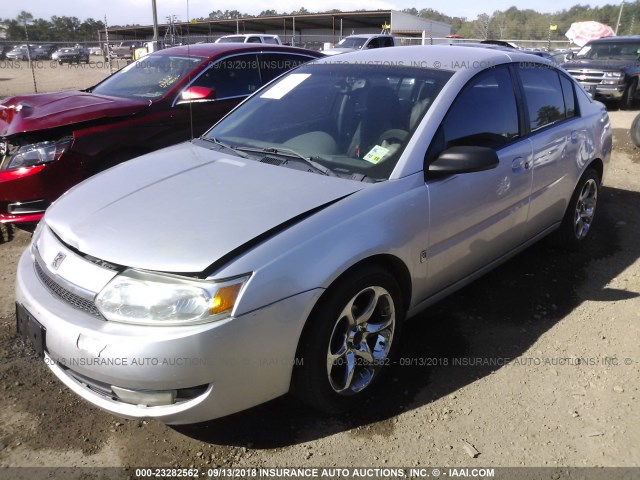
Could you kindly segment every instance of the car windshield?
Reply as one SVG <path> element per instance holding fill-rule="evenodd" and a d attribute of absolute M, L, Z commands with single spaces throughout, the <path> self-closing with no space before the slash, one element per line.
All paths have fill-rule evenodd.
<path fill-rule="evenodd" d="M 320 165 L 335 175 L 382 180 L 389 178 L 413 132 L 452 73 L 440 70 L 399 66 L 361 65 L 327 63 L 303 66 L 252 97 L 205 134 L 205 138 L 256 155 L 256 160 L 262 160 L 270 153 L 302 157 Z"/>
<path fill-rule="evenodd" d="M 148 55 L 117 72 L 92 89 L 92 93 L 127 98 L 140 98 L 153 99 L 160 98 L 171 88 L 191 72 L 194 68 L 206 59 L 198 57 L 187 57 L 159 54 L 161 55 Z"/>
<path fill-rule="evenodd" d="M 577 58 L 596 59 L 609 59 L 632 60 L 638 60 L 640 55 L 640 42 L 630 43 L 626 42 L 616 43 L 608 42 L 605 43 L 586 45 L 577 53 Z"/>
<path fill-rule="evenodd" d="M 338 48 L 346 48 L 361 49 L 365 43 L 367 39 L 365 38 L 359 38 L 357 37 L 353 38 L 347 37 L 340 41 L 336 46 Z"/>

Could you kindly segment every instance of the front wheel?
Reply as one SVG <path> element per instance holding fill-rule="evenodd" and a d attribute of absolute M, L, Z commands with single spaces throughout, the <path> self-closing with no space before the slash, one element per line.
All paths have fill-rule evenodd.
<path fill-rule="evenodd" d="M 634 118 L 630 130 L 630 135 L 632 140 L 636 147 L 640 147 L 640 114 Z"/>
<path fill-rule="evenodd" d="M 628 110 L 632 108 L 636 92 L 638 85 L 638 78 L 633 78 L 626 87 L 620 100 L 620 108 L 624 110 Z"/>
<path fill-rule="evenodd" d="M 590 168 L 584 173 L 577 186 L 572 196 L 563 220 L 558 230 L 553 234 L 552 239 L 557 245 L 571 250 L 576 250 L 582 246 L 590 232 L 594 221 L 599 192 L 600 178 L 596 170 Z"/>
<path fill-rule="evenodd" d="M 397 345 L 404 313 L 402 298 L 397 281 L 383 267 L 369 266 L 353 271 L 326 291 L 308 320 L 298 348 L 298 365 L 294 371 L 292 386 L 293 393 L 307 403 L 325 412 L 332 414 L 344 412 L 361 403 L 363 397 L 369 394 L 391 364 Z"/>

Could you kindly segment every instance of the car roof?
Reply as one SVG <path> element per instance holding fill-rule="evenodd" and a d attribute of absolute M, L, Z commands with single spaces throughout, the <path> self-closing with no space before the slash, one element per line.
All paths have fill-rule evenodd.
<path fill-rule="evenodd" d="M 383 37 L 390 37 L 393 35 L 385 34 L 354 34 L 346 37 L 344 38 L 364 38 Z"/>
<path fill-rule="evenodd" d="M 504 63 L 515 62 L 534 62 L 547 65 L 553 65 L 553 62 L 542 57 L 521 52 L 521 51 L 504 47 L 481 45 L 452 44 L 445 45 L 405 46 L 384 48 L 353 52 L 340 55 L 340 63 L 369 64 L 408 66 L 434 67 L 439 69 L 452 71 L 467 70 L 477 70 Z M 318 60 L 318 63 L 330 63 L 335 62 L 336 58 L 328 57 Z"/>
<path fill-rule="evenodd" d="M 180 55 L 201 57 L 205 58 L 210 57 L 216 57 L 233 53 L 239 53 L 255 51 L 283 51 L 314 56 L 319 58 L 325 55 L 316 51 L 295 47 L 277 45 L 273 44 L 241 43 L 204 43 L 202 44 L 188 45 L 173 47 L 154 52 L 155 55 Z"/>
<path fill-rule="evenodd" d="M 640 41 L 640 35 L 634 35 L 632 36 L 618 36 L 606 37 L 589 41 L 588 44 L 601 43 L 635 43 Z"/>
<path fill-rule="evenodd" d="M 219 38 L 245 38 L 254 36 L 271 37 L 277 37 L 277 35 L 272 34 L 254 33 L 251 33 L 247 34 L 236 34 L 226 35 Z"/>

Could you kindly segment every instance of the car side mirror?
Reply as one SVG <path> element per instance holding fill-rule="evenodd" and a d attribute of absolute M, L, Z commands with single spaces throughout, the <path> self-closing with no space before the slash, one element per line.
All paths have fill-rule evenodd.
<path fill-rule="evenodd" d="M 429 164 L 427 171 L 428 176 L 432 178 L 449 175 L 470 173 L 488 170 L 496 168 L 499 163 L 499 159 L 495 150 L 489 147 L 471 146 L 456 146 L 444 150 L 434 161 Z"/>
<path fill-rule="evenodd" d="M 216 93 L 214 89 L 206 87 L 198 86 L 191 86 L 183 91 L 180 95 L 180 99 L 177 104 L 187 104 L 192 102 L 213 101 L 216 97 Z"/>
<path fill-rule="evenodd" d="M 575 58 L 575 54 L 574 52 L 570 52 L 565 55 L 565 61 L 569 61 L 574 59 Z"/>

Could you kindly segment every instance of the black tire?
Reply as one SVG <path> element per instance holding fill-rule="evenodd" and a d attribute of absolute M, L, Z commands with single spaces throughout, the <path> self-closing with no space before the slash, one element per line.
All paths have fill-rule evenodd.
<path fill-rule="evenodd" d="M 630 136 L 633 142 L 636 146 L 636 147 L 640 147 L 640 114 L 634 118 L 630 130 Z"/>
<path fill-rule="evenodd" d="M 580 249 L 587 239 L 594 222 L 601 179 L 597 171 L 592 168 L 588 168 L 585 172 L 578 183 L 568 205 L 565 215 L 561 224 L 557 231 L 552 234 L 550 238 L 556 246 L 569 250 L 576 250 Z"/>
<path fill-rule="evenodd" d="M 620 100 L 620 109 L 624 110 L 628 110 L 632 108 L 638 84 L 638 79 L 634 77 L 627 85 Z"/>
<path fill-rule="evenodd" d="M 376 265 L 367 265 L 349 272 L 325 292 L 311 314 L 305 327 L 298 348 L 297 361 L 292 380 L 292 393 L 306 403 L 326 413 L 333 414 L 342 413 L 362 404 L 363 398 L 371 393 L 388 370 L 395 356 L 405 312 L 399 285 L 393 276 L 386 270 Z M 371 311 L 369 316 L 361 314 Z"/>

